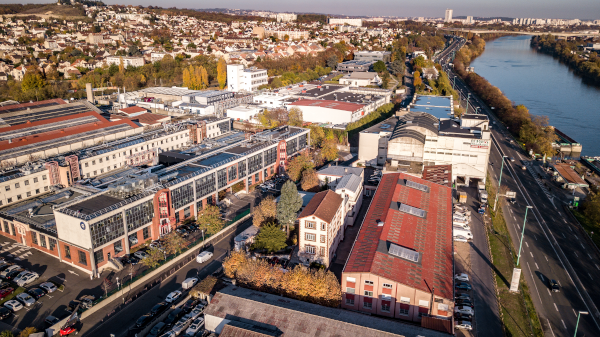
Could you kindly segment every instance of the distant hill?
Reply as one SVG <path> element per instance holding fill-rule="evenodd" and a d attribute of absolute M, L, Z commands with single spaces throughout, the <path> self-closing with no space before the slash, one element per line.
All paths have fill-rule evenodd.
<path fill-rule="evenodd" d="M 50 16 L 59 18 L 62 17 L 85 17 L 85 12 L 82 6 L 62 5 L 58 5 L 55 3 L 50 4 L 28 4 L 24 5 L 18 4 L 4 4 L 0 5 L 0 15 L 9 15 L 24 16 L 33 15 L 46 17 L 50 17 Z"/>

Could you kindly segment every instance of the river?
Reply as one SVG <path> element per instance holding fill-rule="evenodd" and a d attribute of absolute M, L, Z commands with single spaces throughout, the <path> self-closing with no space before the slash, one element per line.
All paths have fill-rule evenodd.
<path fill-rule="evenodd" d="M 548 116 L 551 124 L 578 142 L 582 144 L 582 155 L 593 156 L 600 156 L 600 88 L 587 85 L 565 65 L 551 56 L 536 51 L 530 47 L 530 36 L 503 37 L 486 43 L 485 52 L 471 63 L 476 73 L 484 77 L 492 84 L 498 87 L 511 100 L 517 104 L 523 104 L 528 108 L 531 114 Z"/>

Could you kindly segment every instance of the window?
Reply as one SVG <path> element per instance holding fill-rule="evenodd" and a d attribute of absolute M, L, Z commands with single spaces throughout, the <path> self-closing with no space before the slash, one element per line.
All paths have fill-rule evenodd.
<path fill-rule="evenodd" d="M 39 194 L 40 192 L 39 188 L 38 190 L 37 188 L 35 191 L 36 194 Z"/>
<path fill-rule="evenodd" d="M 57 241 L 53 238 L 48 238 L 49 245 L 49 249 L 52 251 L 54 251 L 55 246 L 56 248 Z"/>
<path fill-rule="evenodd" d="M 264 152 L 264 161 L 266 166 L 271 165 L 275 163 L 277 159 L 277 147 L 272 147 L 274 148 L 269 149 Z"/>
<path fill-rule="evenodd" d="M 22 199 L 22 195 L 18 194 L 20 195 L 17 195 L 17 200 L 21 200 Z"/>
<path fill-rule="evenodd" d="M 48 191 L 49 190 L 48 186 L 44 186 L 44 191 Z M 89 173 L 87 175 L 89 178 Z"/>
<path fill-rule="evenodd" d="M 326 229 L 327 224 L 325 223 L 321 223 L 321 229 L 322 231 L 326 231 L 327 227 Z"/>
<path fill-rule="evenodd" d="M 81 251 L 78 251 L 79 259 L 79 263 L 87 266 L 87 258 L 85 252 Z"/>
<path fill-rule="evenodd" d="M 391 289 L 392 287 L 392 285 L 391 284 L 383 283 L 383 288 L 387 288 Z"/>
<path fill-rule="evenodd" d="M 20 188 L 20 183 L 15 183 L 15 188 Z"/>
<path fill-rule="evenodd" d="M 172 194 L 172 203 L 173 209 L 177 209 L 182 207 L 187 204 L 188 204 L 194 201 L 194 194 L 193 190 L 192 183 L 187 184 L 173 190 L 171 194 Z"/>
<path fill-rule="evenodd" d="M 103 161 L 103 159 L 101 158 L 99 158 L 99 163 L 102 163 Z"/>
<path fill-rule="evenodd" d="M 230 167 L 228 173 L 228 180 L 231 181 L 237 179 L 237 167 L 238 166 L 234 165 Z"/>
<path fill-rule="evenodd" d="M 89 168 L 89 164 L 87 161 L 85 164 L 86 169 L 88 166 Z"/>
<path fill-rule="evenodd" d="M 346 304 L 349 305 L 354 306 L 354 296 L 349 296 L 347 293 L 346 298 Z"/>
<path fill-rule="evenodd" d="M 249 173 L 253 173 L 261 169 L 262 169 L 262 153 L 260 153 L 253 156 L 248 159 L 248 169 Z"/>
<path fill-rule="evenodd" d="M 149 228 L 150 227 L 145 227 L 142 232 L 143 232 L 143 236 L 144 240 L 148 239 L 150 237 Z"/>
<path fill-rule="evenodd" d="M 306 245 L 305 248 L 306 253 L 309 254 L 315 254 L 315 248 L 314 246 Z"/>
<path fill-rule="evenodd" d="M 365 280 L 364 283 L 364 284 L 369 285 L 373 285 L 374 283 L 374 282 L 369 280 Z"/>
<path fill-rule="evenodd" d="M 39 236 L 40 242 L 40 246 L 44 248 L 47 248 L 46 239 L 45 235 L 41 234 Z"/>
<path fill-rule="evenodd" d="M 31 232 L 32 238 L 32 243 L 36 245 L 39 245 L 38 241 L 38 237 L 37 232 L 33 232 L 33 231 Z"/>
<path fill-rule="evenodd" d="M 326 236 L 324 235 L 320 235 L 320 241 L 321 243 L 325 243 L 326 241 Z"/>
<path fill-rule="evenodd" d="M 419 302 L 419 311 L 418 316 L 421 317 L 424 315 L 427 315 L 429 312 L 429 301 L 421 300 Z"/>
<path fill-rule="evenodd" d="M 320 247 L 320 256 L 325 256 L 325 247 Z"/>
<path fill-rule="evenodd" d="M 25 180 L 24 182 L 27 187 L 29 184 L 29 180 Z"/>
<path fill-rule="evenodd" d="M 101 221 L 89 225 L 90 232 L 92 239 L 92 243 L 93 247 L 101 246 L 123 235 L 124 235 L 124 225 L 123 220 L 122 213 L 118 213 Z"/>
<path fill-rule="evenodd" d="M 402 297 L 400 299 L 400 305 L 399 314 L 401 315 L 405 315 L 405 316 L 409 315 L 410 303 L 410 298 Z"/>
<path fill-rule="evenodd" d="M 227 180 L 227 169 L 222 169 L 218 171 L 217 172 L 218 188 L 222 188 L 226 186 L 228 181 Z"/>
<path fill-rule="evenodd" d="M 47 176 L 45 175 L 43 175 L 42 178 L 43 180 L 47 180 Z"/>
<path fill-rule="evenodd" d="M 366 309 L 370 309 L 368 310 L 372 309 L 372 299 L 370 298 L 364 298 L 363 301 L 363 307 Z"/>
<path fill-rule="evenodd" d="M 315 234 L 307 233 L 305 235 L 305 239 L 308 241 L 314 241 L 316 240 L 316 236 Z"/>
<path fill-rule="evenodd" d="M 315 222 L 306 221 L 305 223 L 305 227 L 309 229 L 314 229 L 315 227 Z"/>
<path fill-rule="evenodd" d="M 369 297 L 373 297 L 373 291 L 371 291 L 365 290 L 364 293 L 364 295 Z"/>
<path fill-rule="evenodd" d="M 104 255 L 102 250 L 101 250 L 94 252 L 94 257 L 96 264 L 97 264 L 104 261 Z"/>
<path fill-rule="evenodd" d="M 129 232 L 131 232 L 140 227 L 151 222 L 154 215 L 153 200 L 149 200 L 141 204 L 130 208 L 125 210 L 125 215 L 127 227 Z"/>
<path fill-rule="evenodd" d="M 31 197 L 31 192 L 27 192 L 26 195 L 27 197 Z"/>
<path fill-rule="evenodd" d="M 114 248 L 115 254 L 119 254 L 118 253 L 123 251 L 122 242 L 121 240 L 114 242 Z"/>
<path fill-rule="evenodd" d="M 10 191 L 10 186 L 8 185 L 5 186 L 5 191 Z"/>
<path fill-rule="evenodd" d="M 7 198 L 7 202 L 10 203 L 12 202 L 12 198 Z"/>
<path fill-rule="evenodd" d="M 287 155 L 289 156 L 294 153 L 297 152 L 298 148 L 298 145 L 297 138 L 295 138 L 287 142 L 286 147 Z"/>
<path fill-rule="evenodd" d="M 355 288 L 347 287 L 346 288 L 346 293 L 355 294 Z"/>
<path fill-rule="evenodd" d="M 390 312 L 390 301 L 382 301 L 381 304 L 381 311 L 386 312 Z"/>
<path fill-rule="evenodd" d="M 71 255 L 70 248 L 69 246 L 64 246 L 65 254 L 65 258 L 70 259 L 71 259 Z"/>
<path fill-rule="evenodd" d="M 246 160 L 245 160 L 238 162 L 238 174 L 240 178 L 246 176 Z"/>

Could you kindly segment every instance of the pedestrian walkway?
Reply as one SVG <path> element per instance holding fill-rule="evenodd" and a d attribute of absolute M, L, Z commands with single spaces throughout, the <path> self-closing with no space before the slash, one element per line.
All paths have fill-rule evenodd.
<path fill-rule="evenodd" d="M 2 242 L 0 245 L 0 253 L 10 253 L 6 256 L 9 258 L 13 258 L 18 261 L 26 258 L 31 255 L 32 255 L 31 248 L 17 243 L 6 242 Z"/>

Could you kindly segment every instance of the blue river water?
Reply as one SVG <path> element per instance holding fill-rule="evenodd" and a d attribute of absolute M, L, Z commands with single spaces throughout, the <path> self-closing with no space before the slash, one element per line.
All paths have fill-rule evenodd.
<path fill-rule="evenodd" d="M 533 115 L 547 115 L 551 124 L 578 142 L 582 144 L 582 155 L 593 156 L 600 156 L 600 88 L 588 85 L 583 82 L 582 78 L 573 73 L 568 67 L 551 56 L 536 51 L 530 47 L 531 36 L 518 36 L 514 37 L 504 37 L 488 42 L 484 53 L 470 64 L 476 73 L 484 77 L 492 84 L 501 89 L 504 94 L 515 103 L 525 105 Z"/>

